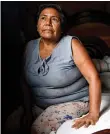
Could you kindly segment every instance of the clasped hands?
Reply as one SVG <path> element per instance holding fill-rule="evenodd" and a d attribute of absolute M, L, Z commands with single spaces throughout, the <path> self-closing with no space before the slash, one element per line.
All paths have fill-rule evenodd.
<path fill-rule="evenodd" d="M 83 126 L 86 127 L 88 127 L 90 125 L 95 125 L 99 118 L 99 115 L 98 115 L 94 113 L 88 113 L 88 114 L 83 117 L 82 117 L 78 119 L 74 120 L 74 125 L 71 126 L 76 129 L 77 129 Z"/>

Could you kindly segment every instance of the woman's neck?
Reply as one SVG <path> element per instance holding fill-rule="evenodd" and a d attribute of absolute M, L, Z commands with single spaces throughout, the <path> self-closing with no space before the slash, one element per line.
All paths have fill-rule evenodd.
<path fill-rule="evenodd" d="M 50 47 L 48 46 L 52 47 L 50 46 L 55 47 L 57 45 L 57 41 L 45 39 L 43 38 L 41 38 L 42 44 L 43 42 L 44 47 Z"/>

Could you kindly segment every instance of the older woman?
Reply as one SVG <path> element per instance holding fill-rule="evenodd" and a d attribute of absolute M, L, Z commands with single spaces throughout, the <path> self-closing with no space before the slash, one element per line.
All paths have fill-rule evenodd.
<path fill-rule="evenodd" d="M 30 41 L 27 45 L 25 56 L 25 69 L 24 67 L 26 82 L 32 94 L 32 103 L 31 103 L 34 108 L 33 112 L 37 114 L 37 117 L 32 126 L 32 134 L 49 134 L 52 130 L 56 131 L 59 126 L 66 120 L 75 118 L 79 117 L 88 112 L 88 114 L 82 118 L 79 118 L 75 123 L 73 127 L 78 128 L 84 125 L 86 127 L 92 124 L 92 125 L 96 123 L 99 117 L 100 106 L 101 98 L 101 83 L 96 69 L 83 45 L 80 40 L 76 37 L 63 34 L 64 23 L 65 18 L 60 7 L 54 4 L 50 4 L 46 5 L 41 5 L 38 13 L 37 30 L 40 36 L 38 39 Z"/>

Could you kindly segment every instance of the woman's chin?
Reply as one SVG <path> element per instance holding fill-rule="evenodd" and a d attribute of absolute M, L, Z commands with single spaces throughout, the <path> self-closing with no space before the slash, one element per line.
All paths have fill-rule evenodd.
<path fill-rule="evenodd" d="M 46 39 L 52 39 L 54 37 L 52 35 L 48 34 L 41 36 Z"/>

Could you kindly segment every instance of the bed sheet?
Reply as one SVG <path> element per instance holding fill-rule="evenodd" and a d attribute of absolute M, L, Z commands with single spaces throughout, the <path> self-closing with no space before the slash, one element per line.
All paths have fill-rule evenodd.
<path fill-rule="evenodd" d="M 110 93 L 103 93 L 102 96 L 101 106 L 100 111 L 101 111 L 101 115 L 98 122 L 94 126 L 92 125 L 87 128 L 82 127 L 78 129 L 72 128 L 70 127 L 74 124 L 74 120 L 71 120 L 67 121 L 61 125 L 62 126 L 58 129 L 56 134 L 80 134 L 82 133 L 87 134 L 91 134 L 100 130 L 106 129 L 110 129 Z"/>

